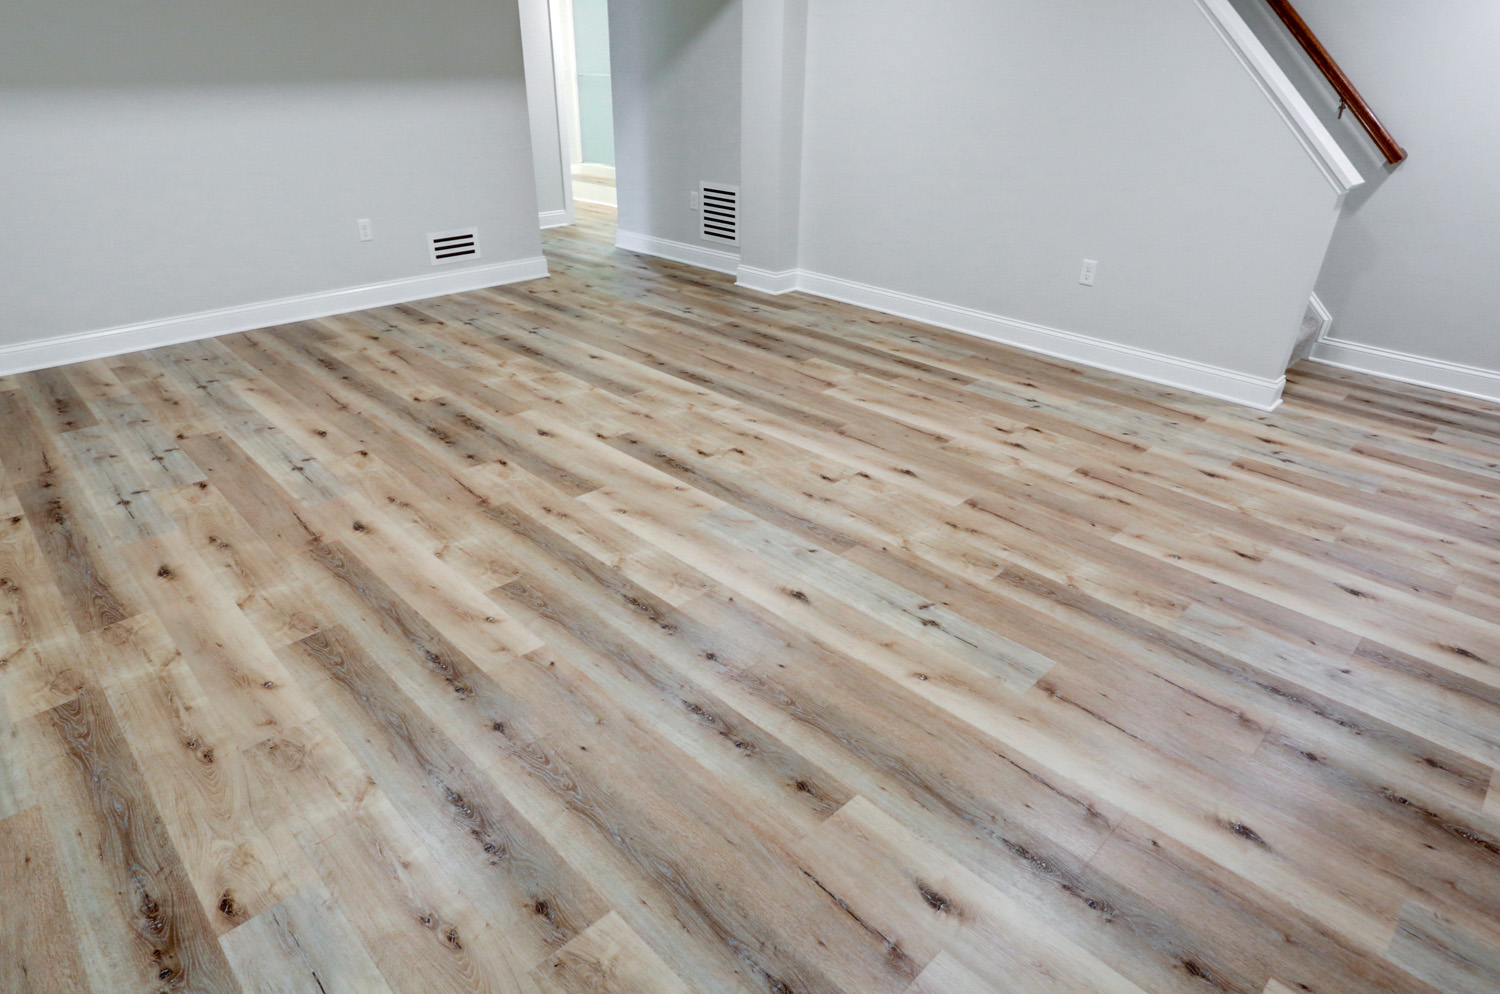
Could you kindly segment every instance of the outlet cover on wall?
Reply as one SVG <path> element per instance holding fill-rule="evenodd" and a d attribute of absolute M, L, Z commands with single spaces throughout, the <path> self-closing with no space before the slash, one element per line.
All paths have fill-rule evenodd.
<path fill-rule="evenodd" d="M 362 242 L 368 242 L 374 239 L 372 223 L 370 219 L 361 219 L 357 221 L 358 238 Z"/>
<path fill-rule="evenodd" d="M 1089 260 L 1084 260 L 1079 281 L 1081 285 L 1092 287 L 1096 285 L 1097 273 L 1099 264 L 1097 260 Z"/>

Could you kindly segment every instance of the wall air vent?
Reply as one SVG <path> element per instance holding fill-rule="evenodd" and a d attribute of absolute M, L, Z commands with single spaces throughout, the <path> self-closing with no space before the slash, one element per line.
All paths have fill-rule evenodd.
<path fill-rule="evenodd" d="M 436 233 L 429 235 L 431 261 L 434 266 L 458 262 L 479 257 L 481 253 L 476 228 Z"/>
<path fill-rule="evenodd" d="M 702 220 L 701 237 L 705 240 L 728 244 L 738 244 L 738 188 L 721 184 L 703 183 L 700 197 Z"/>

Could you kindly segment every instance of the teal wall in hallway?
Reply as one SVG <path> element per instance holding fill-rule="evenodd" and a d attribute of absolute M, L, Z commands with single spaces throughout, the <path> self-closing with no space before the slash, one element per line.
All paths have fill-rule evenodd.
<path fill-rule="evenodd" d="M 614 165 L 614 136 L 612 106 L 612 89 L 609 45 L 608 0 L 574 0 L 574 28 L 577 59 L 580 124 L 583 162 Z"/>

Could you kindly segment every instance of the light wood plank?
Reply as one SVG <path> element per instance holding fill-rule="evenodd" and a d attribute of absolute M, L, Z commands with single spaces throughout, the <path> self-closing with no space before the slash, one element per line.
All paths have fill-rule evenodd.
<path fill-rule="evenodd" d="M 1482 936 L 1467 933 L 1450 921 L 1426 908 L 1414 903 L 1404 909 L 1387 953 L 1387 958 L 1446 994 L 1488 994 L 1500 988 L 1500 952 L 1494 945 L 1500 930 L 1492 919 L 1489 933 Z"/>
<path fill-rule="evenodd" d="M 321 886 L 315 885 L 273 906 L 221 939 L 221 943 L 247 994 L 394 994 L 333 898 Z"/>
<path fill-rule="evenodd" d="M 550 960 L 533 969 L 533 975 L 544 994 L 689 994 L 694 993 L 631 928 L 618 914 L 611 912 L 564 946 Z"/>
<path fill-rule="evenodd" d="M 61 881 L 62 868 L 40 809 L 33 807 L 0 819 L 0 879 L 5 885 L 5 900 L 0 903 L 0 987 L 11 994 L 46 994 L 61 990 L 88 990 L 88 982 L 78 952 L 75 924 L 66 906 Z"/>
<path fill-rule="evenodd" d="M 61 876 L 68 906 L 88 925 L 75 931 L 90 984 L 95 991 L 156 990 L 172 986 L 190 990 L 235 992 L 239 990 L 148 789 L 145 774 L 132 755 L 123 733 L 101 691 L 93 690 L 26 722 L 28 768 L 48 818 L 60 865 L 68 868 Z"/>

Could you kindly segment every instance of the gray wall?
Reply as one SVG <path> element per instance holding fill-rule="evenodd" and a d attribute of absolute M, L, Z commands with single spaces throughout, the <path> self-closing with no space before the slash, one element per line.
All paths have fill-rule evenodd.
<path fill-rule="evenodd" d="M 1296 6 L 1410 154 L 1408 162 L 1391 170 L 1351 115 L 1337 121 L 1338 99 L 1261 0 L 1235 0 L 1235 4 L 1276 54 L 1370 182 L 1350 196 L 1316 289 L 1334 316 L 1334 335 L 1341 339 L 1500 372 L 1500 279 L 1497 275 L 1497 233 L 1500 229 L 1500 68 L 1500 6 L 1492 0 L 1438 0 L 1419 4 L 1401 0 L 1364 0 L 1355 6 L 1339 0 L 1299 0 Z"/>
<path fill-rule="evenodd" d="M 697 227 L 698 214 L 689 209 L 689 195 L 703 180 L 736 184 L 740 175 L 740 138 L 742 29 L 740 0 L 609 0 L 620 227 L 623 231 L 702 246 Z"/>
<path fill-rule="evenodd" d="M 1141 0 L 1127 4 L 1036 3 L 1031 0 L 820 0 L 810 5 L 801 228 L 803 269 L 1269 378 L 1282 374 L 1336 216 L 1333 190 L 1199 9 L 1187 0 Z M 1101 260 L 1097 288 L 1077 285 L 1084 258 Z"/>
<path fill-rule="evenodd" d="M 478 224 L 488 263 L 538 256 L 537 209 L 516 0 L 456 0 L 426 5 L 400 0 L 260 0 L 155 0 L 146 4 L 95 0 L 7 0 L 0 11 L 0 345 L 433 273 L 424 245 L 426 233 Z M 362 245 L 355 236 L 357 218 L 372 218 L 377 240 Z"/>

